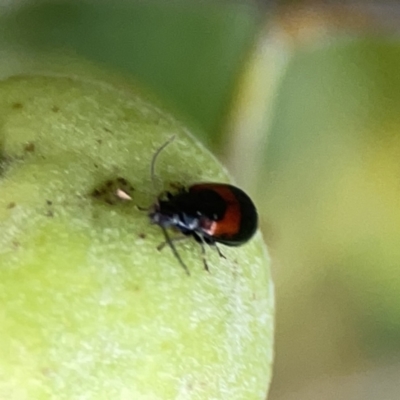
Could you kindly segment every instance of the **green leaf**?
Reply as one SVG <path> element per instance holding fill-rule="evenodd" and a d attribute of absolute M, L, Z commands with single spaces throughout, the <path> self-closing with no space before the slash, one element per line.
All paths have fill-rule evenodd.
<path fill-rule="evenodd" d="M 71 399 L 83 396 L 87 399 L 129 398 L 134 399 L 265 399 L 271 374 L 273 316 L 273 294 L 268 266 L 269 260 L 260 234 L 243 247 L 224 249 L 226 261 L 210 250 L 207 254 L 211 273 L 204 271 L 198 246 L 192 239 L 179 246 L 179 251 L 189 268 L 192 276 L 187 276 L 168 248 L 159 253 L 155 247 L 164 239 L 159 228 L 150 224 L 148 216 L 137 208 L 152 204 L 157 194 L 151 183 L 149 169 L 153 153 L 174 134 L 177 139 L 161 153 L 157 165 L 157 190 L 168 189 L 170 183 L 189 184 L 198 181 L 229 181 L 226 172 L 208 152 L 194 140 L 180 123 L 132 91 L 122 90 L 105 82 L 91 82 L 68 77 L 33 76 L 12 78 L 0 83 L 1 128 L 0 132 L 2 171 L 0 184 L 0 397 L 10 399 Z M 122 186 L 131 196 L 133 201 L 124 201 L 115 196 L 115 189 Z"/>

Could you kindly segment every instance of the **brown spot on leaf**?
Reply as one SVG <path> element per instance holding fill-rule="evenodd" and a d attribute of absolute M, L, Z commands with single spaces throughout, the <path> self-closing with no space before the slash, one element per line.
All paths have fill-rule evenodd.
<path fill-rule="evenodd" d="M 48 210 L 45 214 L 46 216 L 50 218 L 54 217 L 54 212 L 52 210 Z"/>
<path fill-rule="evenodd" d="M 19 102 L 15 102 L 11 105 L 12 109 L 21 109 L 23 108 L 23 104 Z"/>
<path fill-rule="evenodd" d="M 102 192 L 98 189 L 94 189 L 91 194 L 92 197 L 99 198 L 97 197 L 101 196 Z"/>
<path fill-rule="evenodd" d="M 118 177 L 116 180 L 117 183 L 126 186 L 124 185 L 129 185 L 126 179 L 121 177 Z M 133 190 L 133 189 L 131 186 L 130 188 Z"/>
<path fill-rule="evenodd" d="M 11 209 L 15 207 L 16 205 L 16 203 L 14 202 L 10 202 L 7 206 L 8 209 Z"/>
<path fill-rule="evenodd" d="M 28 153 L 33 153 L 35 150 L 35 144 L 32 142 L 28 142 L 24 147 L 24 151 Z"/>
<path fill-rule="evenodd" d="M 60 111 L 60 108 L 58 106 L 54 105 L 51 109 L 52 112 L 56 113 Z"/>

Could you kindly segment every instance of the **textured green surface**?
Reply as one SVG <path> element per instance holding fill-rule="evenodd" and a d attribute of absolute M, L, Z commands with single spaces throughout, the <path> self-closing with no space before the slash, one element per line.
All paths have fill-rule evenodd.
<path fill-rule="evenodd" d="M 0 84 L 0 156 L 2 161 L 0 190 L 0 399 L 19 399 L 265 399 L 271 372 L 273 295 L 268 266 L 268 257 L 260 234 L 242 248 L 223 248 L 226 261 L 210 250 L 207 255 L 211 273 L 204 272 L 198 246 L 192 241 L 179 244 L 179 250 L 192 274 L 189 278 L 167 248 L 160 253 L 155 249 L 163 235 L 135 205 L 147 205 L 154 201 L 155 194 L 150 182 L 149 165 L 154 151 L 174 133 L 178 138 L 161 155 L 157 167 L 158 189 L 167 188 L 169 182 L 228 181 L 226 173 L 211 155 L 197 145 L 180 124 L 136 96 L 104 84 L 91 83 L 63 77 L 28 77 L 10 79 Z M 126 178 L 133 187 L 133 202 L 115 202 L 111 204 L 91 196 L 92 191 L 117 177 Z"/>

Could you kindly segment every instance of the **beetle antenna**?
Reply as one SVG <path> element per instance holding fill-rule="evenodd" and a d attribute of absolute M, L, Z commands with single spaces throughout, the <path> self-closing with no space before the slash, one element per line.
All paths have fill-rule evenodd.
<path fill-rule="evenodd" d="M 181 265 L 184 269 L 188 276 L 190 276 L 190 274 L 189 270 L 186 265 L 181 258 L 175 246 L 169 236 L 167 231 L 164 227 L 160 225 L 166 240 L 166 242 L 170 247 L 174 255 L 177 259 Z"/>
<path fill-rule="evenodd" d="M 152 183 L 154 191 L 156 191 L 155 174 L 155 165 L 158 157 L 161 152 L 171 143 L 175 140 L 175 135 L 174 135 L 166 141 L 163 145 L 158 148 L 158 149 L 154 154 L 152 159 L 150 172 L 151 178 Z"/>

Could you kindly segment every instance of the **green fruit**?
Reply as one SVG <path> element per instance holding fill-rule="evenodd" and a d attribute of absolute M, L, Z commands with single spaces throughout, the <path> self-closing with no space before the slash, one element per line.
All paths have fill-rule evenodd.
<path fill-rule="evenodd" d="M 155 247 L 164 239 L 159 228 L 150 224 L 146 213 L 136 207 L 153 204 L 156 195 L 172 182 L 187 184 L 200 181 L 228 181 L 226 173 L 213 157 L 190 137 L 182 125 L 135 94 L 109 85 L 62 77 L 36 77 L 13 78 L 0 83 L 0 155 L 1 165 L 0 188 L 0 399 L 132 399 L 136 400 L 177 399 L 265 399 L 271 374 L 273 314 L 273 294 L 264 244 L 259 234 L 247 244 L 238 248 L 222 247 L 227 260 L 221 259 L 212 249 L 206 253 L 211 273 L 204 271 L 198 244 L 191 240 L 177 245 L 181 256 L 192 273 L 188 277 L 168 247 L 159 253 Z M 161 153 L 156 167 L 157 188 L 153 188 L 149 173 L 152 154 L 174 134 L 177 139 Z M 115 189 L 122 185 L 130 194 L 133 201 L 124 201 L 114 196 Z"/>

